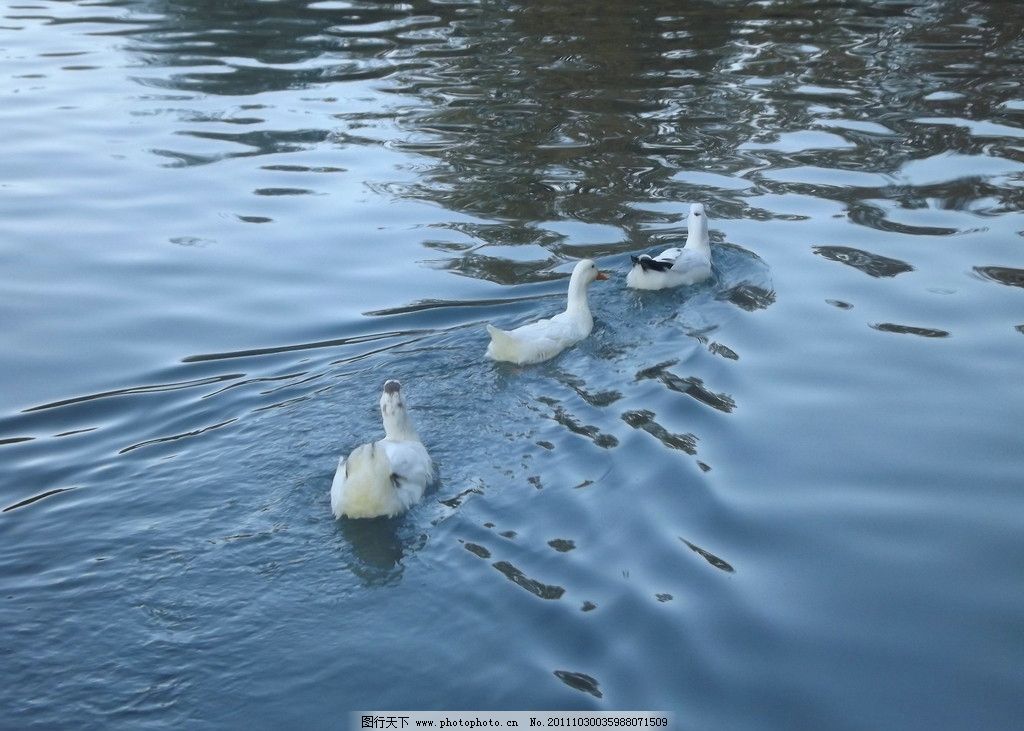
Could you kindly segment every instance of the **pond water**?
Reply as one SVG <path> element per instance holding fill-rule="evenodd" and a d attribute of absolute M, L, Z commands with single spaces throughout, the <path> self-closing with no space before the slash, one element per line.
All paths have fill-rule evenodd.
<path fill-rule="evenodd" d="M 358 709 L 647 709 L 673 712 L 682 729 L 1011 729 L 1024 718 L 1023 364 L 1024 348 L 1024 25 L 1014 3 L 935 0 L 585 3 L 481 0 L 208 2 L 11 0 L 0 7 L 0 662 L 2 728 L 341 728 Z M 327 494 L 338 456 L 381 433 L 376 401 L 385 378 L 402 380 L 420 432 L 439 466 L 440 483 L 412 512 L 394 520 L 334 521 Z M 483 360 L 486 321 L 507 328 L 559 310 L 573 261 L 592 256 L 613 278 L 590 287 L 597 324 L 589 340 L 548 363 L 520 369 Z M 634 293 L 623 286 L 630 256 L 681 242 L 690 202 L 706 205 L 712 229 L 713 281 L 669 292 Z"/>

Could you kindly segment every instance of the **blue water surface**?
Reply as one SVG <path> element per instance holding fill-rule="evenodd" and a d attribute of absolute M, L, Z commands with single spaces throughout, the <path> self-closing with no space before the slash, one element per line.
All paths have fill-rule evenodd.
<path fill-rule="evenodd" d="M 204 2 L 197 0 L 11 0 L 0 11 L 0 728 L 345 728 L 352 709 L 663 710 L 683 729 L 863 730 L 1014 729 L 1024 720 L 1023 364 L 1024 346 L 1024 26 L 1013 2 L 927 0 L 562 2 L 482 0 Z M 334 521 L 327 494 L 338 457 L 382 432 L 376 402 L 384 379 L 402 380 L 416 423 L 439 467 L 440 484 L 408 514 L 391 520 Z M 507 328 L 560 310 L 573 261 L 591 256 L 613 277 L 590 288 L 597 324 L 590 339 L 548 363 L 522 368 L 485 361 L 485 321 Z M 712 222 L 713 280 L 669 292 L 634 293 L 623 286 L 630 255 L 681 243 L 690 202 L 703 202 Z"/>

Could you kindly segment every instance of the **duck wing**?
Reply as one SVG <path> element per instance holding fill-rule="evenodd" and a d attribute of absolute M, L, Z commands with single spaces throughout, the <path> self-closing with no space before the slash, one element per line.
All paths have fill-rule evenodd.
<path fill-rule="evenodd" d="M 638 265 L 645 271 L 655 271 L 664 272 L 670 270 L 684 250 L 678 247 L 672 247 L 653 257 L 649 255 L 632 256 L 631 259 L 634 265 Z"/>
<path fill-rule="evenodd" d="M 553 317 L 532 322 L 510 331 L 510 335 L 520 342 L 538 342 L 548 340 L 557 342 L 572 339 L 574 334 L 572 322 L 566 316 L 564 312 Z"/>
<path fill-rule="evenodd" d="M 433 463 L 424 445 L 417 441 L 399 441 L 383 440 L 377 443 L 386 452 L 391 472 L 390 477 L 393 482 L 408 483 L 419 486 L 424 486 L 433 480 L 434 472 Z"/>
<path fill-rule="evenodd" d="M 532 322 L 510 331 L 503 331 L 488 325 L 492 340 L 486 355 L 496 360 L 503 360 L 519 364 L 524 364 L 540 362 L 556 355 L 570 345 L 578 341 L 587 334 L 564 312 L 551 318 Z"/>
<path fill-rule="evenodd" d="M 696 267 L 706 267 L 710 265 L 710 258 L 700 252 L 690 249 L 680 249 L 678 255 L 674 261 L 672 266 L 673 270 L 681 270 Z"/>

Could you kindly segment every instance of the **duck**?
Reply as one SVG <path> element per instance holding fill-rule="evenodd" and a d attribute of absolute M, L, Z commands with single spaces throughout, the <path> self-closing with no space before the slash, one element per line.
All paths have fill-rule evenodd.
<path fill-rule="evenodd" d="M 656 290 L 700 283 L 711 276 L 710 242 L 707 216 L 703 204 L 691 204 L 688 220 L 688 236 L 684 247 L 672 247 L 653 257 L 648 255 L 632 256 L 633 266 L 626 277 L 626 285 L 631 288 L 645 290 Z"/>
<path fill-rule="evenodd" d="M 356 447 L 347 457 L 340 459 L 330 490 L 331 509 L 335 518 L 360 518 L 393 517 L 402 513 L 420 501 L 428 485 L 433 481 L 435 474 L 433 462 L 415 430 L 404 401 L 400 381 L 389 380 L 384 383 L 379 403 L 385 435 L 383 439 Z"/>
<path fill-rule="evenodd" d="M 567 348 L 585 339 L 591 332 L 594 324 L 587 296 L 587 288 L 594 281 L 608 279 L 608 275 L 600 271 L 593 260 L 583 259 L 575 265 L 569 280 L 566 310 L 552 317 L 532 322 L 510 331 L 502 330 L 488 323 L 486 327 L 491 339 L 486 351 L 486 356 L 491 359 L 520 365 L 537 363 L 551 359 Z"/>

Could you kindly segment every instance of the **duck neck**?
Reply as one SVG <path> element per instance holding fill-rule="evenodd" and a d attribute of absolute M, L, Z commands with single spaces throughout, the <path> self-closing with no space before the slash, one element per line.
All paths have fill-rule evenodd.
<path fill-rule="evenodd" d="M 706 256 L 710 256 L 710 242 L 706 216 L 695 216 L 691 215 L 688 222 L 688 235 L 685 248 L 693 250 Z"/>
<path fill-rule="evenodd" d="M 591 317 L 588 299 L 587 284 L 575 271 L 570 279 L 568 291 L 568 298 L 566 311 L 574 316 Z"/>
<path fill-rule="evenodd" d="M 393 441 L 419 441 L 418 435 L 407 412 L 403 408 L 395 413 L 387 414 L 383 414 L 383 423 L 386 439 Z"/>

